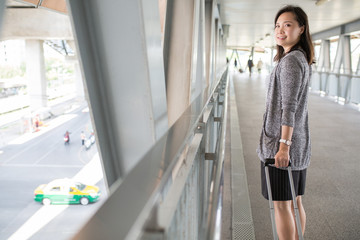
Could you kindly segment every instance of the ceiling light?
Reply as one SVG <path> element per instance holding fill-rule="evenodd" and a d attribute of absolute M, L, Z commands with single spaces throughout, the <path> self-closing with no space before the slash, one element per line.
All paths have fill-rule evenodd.
<path fill-rule="evenodd" d="M 319 6 L 325 3 L 331 1 L 329 0 L 316 0 L 315 5 Z"/>

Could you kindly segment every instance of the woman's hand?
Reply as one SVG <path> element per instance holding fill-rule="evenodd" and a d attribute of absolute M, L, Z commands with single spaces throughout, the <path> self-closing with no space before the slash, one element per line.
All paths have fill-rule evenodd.
<path fill-rule="evenodd" d="M 289 161 L 290 157 L 289 154 L 289 150 L 287 149 L 280 149 L 275 156 L 275 165 L 277 168 L 282 167 L 287 167 L 289 165 Z"/>
<path fill-rule="evenodd" d="M 283 142 L 280 142 L 279 147 L 279 149 L 275 156 L 275 165 L 277 168 L 282 167 L 288 167 L 289 163 L 290 155 L 290 147 L 291 143 L 288 145 Z M 293 132 L 293 127 L 282 125 L 281 130 L 281 139 L 286 139 L 290 141 L 291 141 Z"/>

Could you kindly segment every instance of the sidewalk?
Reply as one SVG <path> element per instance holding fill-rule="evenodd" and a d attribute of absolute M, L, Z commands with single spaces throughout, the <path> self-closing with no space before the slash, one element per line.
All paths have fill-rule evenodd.
<path fill-rule="evenodd" d="M 358 202 L 360 194 L 360 181 L 359 154 L 360 144 L 359 140 L 360 130 L 360 113 L 350 106 L 337 104 L 330 100 L 311 93 L 309 97 L 309 121 L 312 144 L 312 151 L 311 164 L 308 169 L 307 174 L 306 190 L 303 200 L 307 216 L 307 223 L 304 239 L 360 239 L 360 234 L 358 230 L 360 223 L 360 206 Z M 256 153 L 262 121 L 262 117 L 265 105 L 266 85 L 266 76 L 254 74 L 250 79 L 246 74 L 234 73 L 233 75 L 239 119 L 249 191 L 255 229 L 256 239 L 270 239 L 272 233 L 268 202 L 261 196 L 260 181 L 260 161 Z"/>
<path fill-rule="evenodd" d="M 31 115 L 29 107 L 0 115 L 0 148 L 5 147 L 8 143 L 24 134 L 29 131 L 30 125 L 30 119 Z M 47 111 L 49 111 L 51 117 L 46 119 L 41 119 L 44 128 L 46 127 L 46 123 L 51 120 L 52 120 L 58 116 L 70 111 L 74 110 L 81 106 L 81 105 L 85 104 L 85 100 L 77 99 L 74 95 L 70 95 L 49 102 Z M 5 99 L 0 99 L 0 105 L 6 104 L 10 100 L 1 101 Z M 13 97 L 12 100 L 16 100 Z"/>

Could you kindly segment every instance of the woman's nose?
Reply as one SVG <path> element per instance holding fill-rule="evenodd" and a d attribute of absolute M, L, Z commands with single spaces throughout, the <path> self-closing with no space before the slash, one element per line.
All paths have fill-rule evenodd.
<path fill-rule="evenodd" d="M 276 28 L 276 32 L 281 33 L 283 33 L 284 28 L 282 26 L 278 26 L 280 27 Z"/>

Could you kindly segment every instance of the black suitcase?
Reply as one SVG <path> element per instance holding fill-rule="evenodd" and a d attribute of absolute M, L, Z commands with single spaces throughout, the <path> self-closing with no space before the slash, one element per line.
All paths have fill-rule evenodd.
<path fill-rule="evenodd" d="M 275 220 L 275 212 L 272 197 L 271 184 L 269 180 L 269 171 L 268 166 L 275 163 L 275 159 L 266 159 L 265 164 L 265 171 L 266 181 L 269 199 L 270 212 L 272 225 L 273 237 L 276 240 L 278 239 Z M 297 204 L 295 192 L 294 187 L 293 177 L 292 176 L 291 166 L 290 162 L 288 167 L 287 167 L 290 184 L 293 202 L 294 208 L 295 218 L 297 231 L 298 231 L 299 240 L 303 240 L 302 230 L 301 225 L 299 211 Z"/>

